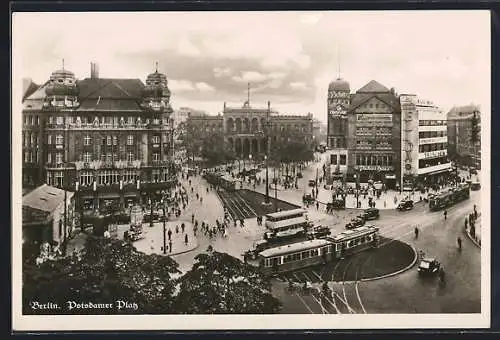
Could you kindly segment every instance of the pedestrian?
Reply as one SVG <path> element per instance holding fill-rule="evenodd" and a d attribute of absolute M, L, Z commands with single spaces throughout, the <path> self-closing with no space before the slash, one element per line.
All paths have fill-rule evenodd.
<path fill-rule="evenodd" d="M 447 210 L 445 210 L 444 213 L 444 218 L 446 221 L 447 217 Z"/>
<path fill-rule="evenodd" d="M 414 234 L 415 232 L 415 238 L 417 239 L 419 234 L 419 230 L 418 227 L 415 227 Z"/>
<path fill-rule="evenodd" d="M 175 229 L 176 235 L 179 231 L 179 227 L 180 226 L 176 225 Z"/>
<path fill-rule="evenodd" d="M 195 216 L 193 212 L 192 217 L 192 223 L 194 223 L 194 220 Z"/>
<path fill-rule="evenodd" d="M 317 210 L 319 210 L 319 203 L 317 200 L 316 205 Z"/>
<path fill-rule="evenodd" d="M 172 242 L 173 241 L 169 240 L 169 252 L 172 253 Z"/>
<path fill-rule="evenodd" d="M 386 201 L 384 199 L 384 208 L 386 208 Z"/>
<path fill-rule="evenodd" d="M 185 237 L 184 242 L 185 240 L 185 245 L 189 244 L 188 243 L 188 236 L 186 233 Z"/>
<path fill-rule="evenodd" d="M 462 247 L 462 241 L 460 237 L 457 238 L 457 244 L 460 251 Z"/>
<path fill-rule="evenodd" d="M 185 224 L 183 223 L 182 222 L 181 227 L 182 233 L 184 233 L 185 229 Z"/>
<path fill-rule="evenodd" d="M 170 228 L 168 231 L 168 239 L 171 240 L 172 232 Z"/>
<path fill-rule="evenodd" d="M 468 224 L 468 220 L 469 219 L 465 218 L 465 223 L 464 221 L 465 226 L 465 230 L 467 230 Z"/>

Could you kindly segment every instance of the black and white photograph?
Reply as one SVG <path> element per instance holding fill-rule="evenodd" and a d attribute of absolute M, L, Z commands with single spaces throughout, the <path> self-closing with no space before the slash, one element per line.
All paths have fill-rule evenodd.
<path fill-rule="evenodd" d="M 490 171 L 491 65 L 490 12 L 477 10 L 415 11 L 108 12 L 17 12 L 12 14 L 12 313 L 14 330 L 125 330 L 282 329 L 481 328 L 490 326 Z"/>

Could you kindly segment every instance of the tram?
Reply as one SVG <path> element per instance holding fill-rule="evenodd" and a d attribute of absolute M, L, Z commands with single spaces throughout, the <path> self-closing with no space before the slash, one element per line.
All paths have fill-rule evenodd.
<path fill-rule="evenodd" d="M 433 197 L 429 200 L 429 206 L 430 210 L 435 211 L 445 208 L 452 205 L 469 198 L 470 196 L 470 186 L 465 183 L 457 185 L 458 187 L 450 189 L 437 195 Z"/>
<path fill-rule="evenodd" d="M 219 173 L 207 172 L 204 176 L 208 183 L 222 188 L 228 191 L 233 191 L 237 189 L 237 184 L 240 180 L 235 179 L 230 176 Z"/>
<path fill-rule="evenodd" d="M 331 238 L 309 240 L 267 249 L 259 253 L 259 266 L 265 274 L 270 274 L 291 271 L 320 264 L 325 264 L 333 260 L 342 258 L 351 254 L 377 246 L 379 241 L 378 228 L 372 225 L 366 225 L 361 227 L 343 232 Z"/>

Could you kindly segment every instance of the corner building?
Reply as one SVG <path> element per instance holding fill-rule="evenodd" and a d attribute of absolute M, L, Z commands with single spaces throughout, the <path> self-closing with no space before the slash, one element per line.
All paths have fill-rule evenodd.
<path fill-rule="evenodd" d="M 404 190 L 411 190 L 415 187 L 426 186 L 443 183 L 446 179 L 451 171 L 451 164 L 448 155 L 447 118 L 445 113 L 431 101 L 419 98 L 415 95 L 409 94 L 402 94 L 400 97 L 402 116 L 401 138 L 402 142 L 401 155 L 402 180 L 401 185 Z"/>
<path fill-rule="evenodd" d="M 468 105 L 466 106 L 454 107 L 447 113 L 448 127 L 448 148 L 449 156 L 454 159 L 463 164 L 472 165 L 481 170 L 481 115 L 479 106 L 475 105 Z M 474 115 L 476 116 L 479 132 L 477 137 L 478 139 L 475 145 L 472 141 L 472 123 Z"/>
<path fill-rule="evenodd" d="M 347 115 L 348 125 L 348 141 L 347 146 L 349 155 L 348 159 L 347 182 L 357 181 L 365 183 L 369 180 L 380 181 L 384 182 L 388 188 L 395 188 L 399 186 L 397 180 L 400 176 L 401 124 L 401 110 L 399 100 L 393 89 L 389 89 L 373 80 L 350 96 L 350 107 Z"/>
<path fill-rule="evenodd" d="M 44 183 L 76 192 L 77 205 L 84 209 L 96 209 L 104 205 L 114 204 L 122 207 L 132 203 L 161 197 L 162 190 L 171 186 L 175 180 L 175 170 L 171 160 L 172 146 L 172 128 L 170 98 L 166 75 L 156 71 L 148 75 L 145 84 L 139 79 L 115 78 L 100 78 L 96 64 L 92 63 L 90 77 L 78 81 L 72 72 L 65 69 L 54 71 L 49 80 L 23 101 L 23 186 L 36 186 Z"/>
<path fill-rule="evenodd" d="M 347 140 L 348 124 L 347 113 L 351 104 L 350 95 L 350 86 L 348 82 L 340 78 L 338 78 L 329 84 L 328 90 L 327 113 L 328 111 L 327 128 L 327 139 L 328 153 L 330 157 L 330 167 L 328 175 L 333 179 L 343 179 L 348 170 L 347 161 L 348 155 Z"/>

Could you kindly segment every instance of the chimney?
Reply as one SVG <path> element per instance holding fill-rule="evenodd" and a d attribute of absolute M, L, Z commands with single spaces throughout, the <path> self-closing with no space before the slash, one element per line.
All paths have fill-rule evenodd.
<path fill-rule="evenodd" d="M 99 77 L 99 71 L 98 64 L 93 62 L 91 62 L 90 67 L 91 65 L 90 78 L 93 79 L 98 79 Z"/>

